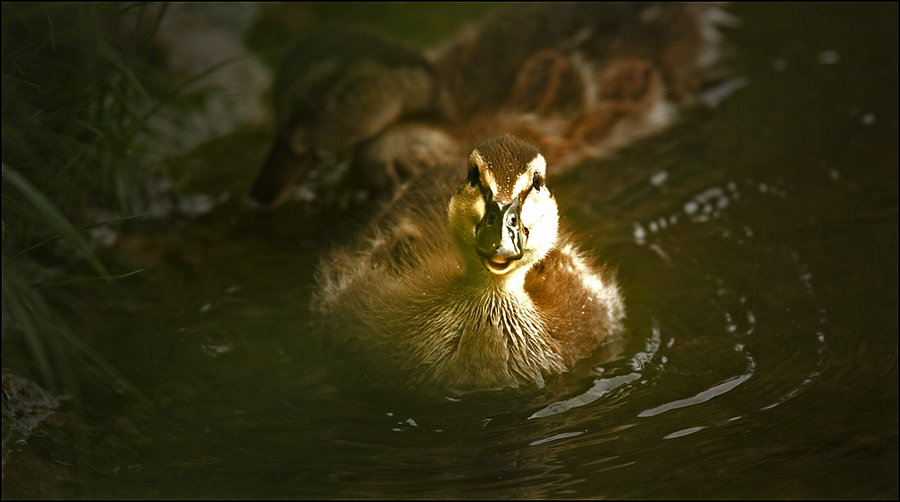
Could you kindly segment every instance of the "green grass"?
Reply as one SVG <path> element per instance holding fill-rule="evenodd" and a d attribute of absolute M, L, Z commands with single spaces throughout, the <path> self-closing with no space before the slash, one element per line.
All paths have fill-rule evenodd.
<path fill-rule="evenodd" d="M 23 343 L 27 348 L 35 378 L 47 388 L 77 396 L 77 367 L 86 366 L 102 374 L 111 385 L 140 396 L 110 364 L 72 333 L 40 288 L 60 286 L 77 279 L 74 271 L 87 269 L 107 283 L 125 274 L 112 275 L 95 255 L 83 231 L 93 227 L 77 228 L 71 221 L 85 221 L 84 212 L 89 209 L 103 209 L 113 214 L 130 215 L 139 198 L 150 167 L 141 164 L 136 138 L 150 134 L 146 122 L 156 103 L 146 86 L 159 72 L 154 69 L 150 37 L 164 9 L 146 10 L 140 5 L 64 3 L 3 3 L 2 8 L 2 272 L 4 366 L 22 366 L 6 359 L 7 343 Z M 110 33 L 123 16 L 129 16 L 138 28 L 119 41 Z M 48 278 L 46 270 L 58 271 Z M 58 247 L 58 240 L 68 243 Z"/>

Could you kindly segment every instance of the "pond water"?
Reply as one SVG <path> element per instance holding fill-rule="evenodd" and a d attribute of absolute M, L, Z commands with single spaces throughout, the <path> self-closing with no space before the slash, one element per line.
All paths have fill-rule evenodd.
<path fill-rule="evenodd" d="M 150 407 L 96 384 L 85 384 L 85 423 L 62 414 L 14 456 L 33 477 L 10 477 L 17 467 L 5 465 L 4 496 L 402 498 L 897 498 L 898 490 L 897 10 L 897 5 L 752 5 L 731 6 L 742 24 L 728 33 L 736 70 L 748 83 L 715 109 L 699 109 L 662 134 L 549 181 L 567 223 L 583 236 L 584 246 L 618 269 L 629 313 L 623 354 L 613 361 L 590 359 L 537 393 L 487 392 L 456 397 L 377 387 L 307 332 L 305 310 L 318 257 L 357 224 L 286 206 L 270 215 L 246 214 L 238 204 L 227 204 L 197 219 L 133 224 L 121 236 L 115 259 L 148 269 L 142 276 L 106 289 L 82 289 L 70 300 L 72 328 L 117 367 L 150 400 Z M 247 166 L 240 187 L 249 187 L 268 141 L 259 134 L 232 149 L 228 164 Z"/>

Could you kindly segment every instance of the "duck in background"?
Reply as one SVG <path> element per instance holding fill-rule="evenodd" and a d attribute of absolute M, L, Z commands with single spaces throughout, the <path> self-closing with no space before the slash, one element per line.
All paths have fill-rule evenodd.
<path fill-rule="evenodd" d="M 728 20 L 722 10 L 708 4 L 591 3 L 569 4 L 538 3 L 509 5 L 464 31 L 448 47 L 437 52 L 434 62 L 465 126 L 455 134 L 470 140 L 511 131 L 538 144 L 557 174 L 589 157 L 595 157 L 673 124 L 680 108 L 691 103 L 696 93 L 713 75 L 710 70 L 719 57 L 720 44 L 716 24 Z"/>
<path fill-rule="evenodd" d="M 329 26 L 306 36 L 286 59 L 273 89 L 277 124 L 276 140 L 250 195 L 253 208 L 271 208 L 283 199 L 288 189 L 306 181 L 319 165 L 331 167 L 336 156 L 350 157 L 349 183 L 372 191 L 386 193 L 422 172 L 466 156 L 474 143 L 509 132 L 537 144 L 557 174 L 589 157 L 599 156 L 673 124 L 680 109 L 694 102 L 697 92 L 711 81 L 722 77 L 712 69 L 721 52 L 717 27 L 734 21 L 716 4 L 568 3 L 528 3 L 502 6 L 428 55 L 379 34 L 356 28 Z"/>
<path fill-rule="evenodd" d="M 443 91 L 434 67 L 419 52 L 372 32 L 356 28 L 333 26 L 317 30 L 304 37 L 286 59 L 276 79 L 273 90 L 277 133 L 269 154 L 251 192 L 251 208 L 269 208 L 281 202 L 288 188 L 305 182 L 322 161 L 347 152 L 362 149 L 376 138 L 384 139 L 387 132 L 417 118 L 430 122 L 439 121 L 445 115 Z M 431 149 L 440 145 L 429 141 Z M 360 156 L 364 159 L 368 155 L 363 151 Z M 404 150 L 409 151 L 413 146 L 407 145 Z M 356 171 L 365 174 L 365 168 Z"/>

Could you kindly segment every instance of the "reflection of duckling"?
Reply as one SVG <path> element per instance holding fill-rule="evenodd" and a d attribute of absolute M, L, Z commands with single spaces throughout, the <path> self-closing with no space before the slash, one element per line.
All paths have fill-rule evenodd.
<path fill-rule="evenodd" d="M 296 177 L 302 177 L 322 158 L 346 149 L 355 152 L 354 179 L 376 189 L 389 188 L 428 168 L 462 158 L 472 143 L 510 131 L 538 145 L 557 173 L 587 157 L 598 155 L 671 124 L 678 109 L 701 85 L 717 55 L 715 23 L 723 19 L 717 7 L 691 4 L 662 4 L 552 3 L 508 5 L 466 30 L 428 60 L 417 52 L 374 34 L 338 28 L 324 29 L 304 39 L 288 59 L 275 87 L 278 137 L 251 197 L 263 206 L 270 205 Z"/>
<path fill-rule="evenodd" d="M 595 267 L 575 247 L 570 236 L 559 230 L 557 205 L 545 183 L 546 163 L 536 146 L 509 135 L 482 142 L 470 153 L 466 179 L 456 188 L 460 176 L 451 169 L 436 169 L 402 189 L 357 246 L 335 252 L 323 267 L 314 309 L 323 316 L 329 333 L 346 338 L 385 370 L 403 374 L 411 384 L 433 384 L 460 390 L 542 383 L 545 376 L 563 372 L 619 331 L 625 308 L 615 283 L 606 269 Z"/>

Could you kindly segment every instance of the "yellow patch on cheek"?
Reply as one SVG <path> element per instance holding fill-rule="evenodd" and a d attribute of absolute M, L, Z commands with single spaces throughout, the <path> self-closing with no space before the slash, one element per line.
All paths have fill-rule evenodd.
<path fill-rule="evenodd" d="M 485 204 L 483 199 L 480 194 L 473 197 L 473 213 L 475 217 L 479 223 L 483 217 L 485 213 Z"/>
<path fill-rule="evenodd" d="M 479 193 L 478 195 L 472 197 L 471 202 L 469 207 L 470 211 L 468 213 L 470 228 L 470 234 L 474 243 L 475 235 L 475 231 L 477 226 L 481 221 L 485 213 L 485 204 Z"/>
<path fill-rule="evenodd" d="M 474 242 L 476 227 L 483 217 L 485 212 L 485 204 L 479 192 L 473 189 L 461 189 L 451 201 L 450 208 L 450 224 L 455 229 L 455 233 L 464 240 Z"/>

